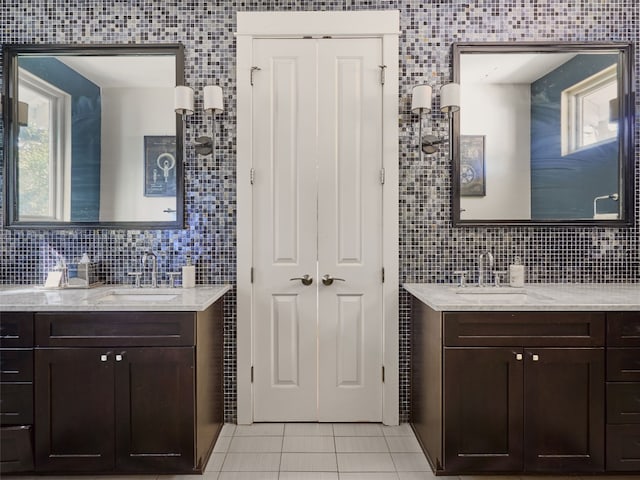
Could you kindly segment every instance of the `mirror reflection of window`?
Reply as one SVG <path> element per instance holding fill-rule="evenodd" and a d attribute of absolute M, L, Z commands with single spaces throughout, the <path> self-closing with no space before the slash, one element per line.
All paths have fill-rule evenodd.
<path fill-rule="evenodd" d="M 28 106 L 25 122 L 20 122 L 18 141 L 19 150 L 18 203 L 20 220 L 53 221 L 66 221 L 65 210 L 64 186 L 68 169 L 67 151 L 65 151 L 67 128 L 69 120 L 69 96 L 64 92 L 28 72 L 20 71 L 19 78 L 19 101 Z"/>
<path fill-rule="evenodd" d="M 567 155 L 581 149 L 617 139 L 617 122 L 611 122 L 610 105 L 617 97 L 617 74 L 616 65 L 613 65 L 584 80 L 573 85 L 562 92 L 562 154 Z"/>

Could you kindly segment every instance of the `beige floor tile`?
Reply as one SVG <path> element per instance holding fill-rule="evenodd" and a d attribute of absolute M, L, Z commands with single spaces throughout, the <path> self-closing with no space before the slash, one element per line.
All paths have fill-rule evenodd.
<path fill-rule="evenodd" d="M 292 453 L 331 453 L 335 452 L 335 444 L 333 436 L 285 436 L 282 451 Z"/>
<path fill-rule="evenodd" d="M 398 480 L 398 475 L 394 472 L 350 472 L 346 473 L 342 472 L 344 473 L 340 473 L 340 480 Z"/>
<path fill-rule="evenodd" d="M 389 453 L 337 453 L 338 463 L 338 468 L 340 473 L 345 472 L 395 472 L 393 461 Z"/>
<path fill-rule="evenodd" d="M 221 472 L 217 480 L 278 480 L 279 474 L 278 472 Z"/>
<path fill-rule="evenodd" d="M 333 436 L 333 425 L 329 423 L 286 423 L 284 432 L 285 436 Z"/>
<path fill-rule="evenodd" d="M 281 452 L 282 448 L 283 437 L 277 436 L 234 436 L 231 441 L 228 450 L 229 453 L 277 453 Z"/>
<path fill-rule="evenodd" d="M 395 467 L 398 472 L 405 471 L 432 471 L 423 453 L 391 453 Z"/>
<path fill-rule="evenodd" d="M 233 436 L 236 429 L 236 425 L 227 423 L 225 424 L 224 424 L 220 434 L 220 436 Z"/>
<path fill-rule="evenodd" d="M 382 425 L 383 434 L 386 436 L 413 436 L 414 434 L 409 423 L 405 423 L 397 426 L 392 426 Z"/>
<path fill-rule="evenodd" d="M 333 425 L 334 434 L 336 437 L 341 436 L 379 436 L 383 435 L 381 426 L 379 424 L 371 423 L 337 423 Z"/>
<path fill-rule="evenodd" d="M 325 472 L 337 472 L 336 453 L 283 453 L 279 471 L 302 472 L 306 471 Z"/>
<path fill-rule="evenodd" d="M 280 472 L 279 480 L 339 480 L 338 473 L 336 472 Z"/>
<path fill-rule="evenodd" d="M 380 436 L 378 437 L 335 437 L 336 451 L 340 453 L 378 453 L 389 452 L 385 437 Z"/>
<path fill-rule="evenodd" d="M 398 472 L 399 480 L 460 480 L 458 476 L 436 476 L 430 471 L 426 472 Z M 496 479 L 486 478 L 485 480 L 498 480 Z"/>
<path fill-rule="evenodd" d="M 279 471 L 281 453 L 227 453 L 221 471 L 252 472 L 260 472 Z"/>
<path fill-rule="evenodd" d="M 212 453 L 206 466 L 205 469 L 206 472 L 219 472 L 221 468 L 225 458 L 226 453 Z"/>
<path fill-rule="evenodd" d="M 235 430 L 234 436 L 282 436 L 284 432 L 284 423 L 255 423 L 250 425 L 238 425 Z"/>
<path fill-rule="evenodd" d="M 420 445 L 414 436 L 387 436 L 386 439 L 390 452 L 407 453 L 423 453 Z"/>
<path fill-rule="evenodd" d="M 228 450 L 229 444 L 231 443 L 232 437 L 230 436 L 219 436 L 214 446 L 213 453 L 226 453 Z"/>

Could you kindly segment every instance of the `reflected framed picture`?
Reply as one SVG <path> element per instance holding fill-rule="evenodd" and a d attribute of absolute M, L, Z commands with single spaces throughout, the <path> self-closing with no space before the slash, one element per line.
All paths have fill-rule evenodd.
<path fill-rule="evenodd" d="M 175 136 L 144 136 L 144 166 L 145 170 L 144 181 L 144 196 L 149 197 L 171 197 L 176 195 L 176 140 Z"/>
<path fill-rule="evenodd" d="M 485 169 L 485 135 L 460 135 L 460 196 L 486 196 Z"/>

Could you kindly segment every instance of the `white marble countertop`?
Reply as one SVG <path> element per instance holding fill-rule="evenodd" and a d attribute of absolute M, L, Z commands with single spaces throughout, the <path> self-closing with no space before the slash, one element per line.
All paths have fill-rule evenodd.
<path fill-rule="evenodd" d="M 40 286 L 0 286 L 0 312 L 7 311 L 41 312 L 58 311 L 203 311 L 223 296 L 231 287 L 227 285 L 198 286 L 190 289 L 176 288 L 132 288 L 127 286 L 109 285 L 86 289 L 46 289 Z"/>
<path fill-rule="evenodd" d="M 508 287 L 500 287 L 504 293 L 471 293 L 475 287 L 469 286 L 463 289 L 470 293 L 459 294 L 460 287 L 449 284 L 429 284 L 407 283 L 402 286 L 411 294 L 436 311 L 629 311 L 640 310 L 640 284 L 526 284 L 522 293 L 507 293 Z"/>

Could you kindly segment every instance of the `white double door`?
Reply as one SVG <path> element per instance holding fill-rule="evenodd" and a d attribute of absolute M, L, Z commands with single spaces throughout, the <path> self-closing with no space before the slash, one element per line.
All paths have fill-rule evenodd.
<path fill-rule="evenodd" d="M 256 39 L 253 46 L 253 118 L 253 334 L 254 421 L 382 421 L 383 312 L 382 297 L 382 121 L 381 40 L 367 39 Z"/>

